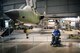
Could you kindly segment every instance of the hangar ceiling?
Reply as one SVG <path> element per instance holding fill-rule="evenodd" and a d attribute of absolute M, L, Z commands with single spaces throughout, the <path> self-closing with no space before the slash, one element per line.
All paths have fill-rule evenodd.
<path fill-rule="evenodd" d="M 80 0 L 36 0 L 36 3 L 37 5 L 36 5 L 36 8 L 39 13 L 44 14 L 44 11 L 46 12 L 47 15 L 50 15 L 56 17 L 56 16 L 80 16 Z M 18 8 L 25 3 L 26 0 L 2 0 L 3 1 L 3 8 L 2 7 L 0 7 L 0 12 L 2 12 L 2 10 L 4 11 L 6 11 L 11 9 L 15 9 Z M 1 3 L 0 3 L 1 4 Z M 1 5 L 0 5 L 1 6 Z M 1 9 L 2 8 L 2 9 Z"/>
<path fill-rule="evenodd" d="M 48 14 L 55 16 L 79 16 L 80 14 L 80 0 L 40 0 L 42 1 L 38 0 L 37 3 L 37 11 L 38 11 L 42 14 L 43 14 L 45 10 L 48 15 L 50 15 Z M 46 6 L 46 7 L 45 8 L 45 6 Z"/>

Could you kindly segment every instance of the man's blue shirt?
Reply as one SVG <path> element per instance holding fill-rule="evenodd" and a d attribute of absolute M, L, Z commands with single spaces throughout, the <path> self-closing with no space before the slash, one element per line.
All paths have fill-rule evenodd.
<path fill-rule="evenodd" d="M 55 36 L 59 36 L 60 35 L 60 31 L 55 29 L 55 30 L 52 31 L 52 34 Z"/>

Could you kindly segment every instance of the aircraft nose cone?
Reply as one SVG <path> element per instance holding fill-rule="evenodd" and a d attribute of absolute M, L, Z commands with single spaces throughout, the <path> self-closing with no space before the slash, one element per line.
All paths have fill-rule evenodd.
<path fill-rule="evenodd" d="M 16 20 L 19 16 L 19 12 L 17 11 L 9 11 L 5 12 L 6 15 L 13 20 Z"/>

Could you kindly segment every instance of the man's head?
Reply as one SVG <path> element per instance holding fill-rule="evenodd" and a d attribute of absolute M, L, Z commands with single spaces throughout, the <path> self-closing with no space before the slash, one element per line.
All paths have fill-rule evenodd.
<path fill-rule="evenodd" d="M 56 25 L 55 27 L 56 31 L 58 28 Z"/>

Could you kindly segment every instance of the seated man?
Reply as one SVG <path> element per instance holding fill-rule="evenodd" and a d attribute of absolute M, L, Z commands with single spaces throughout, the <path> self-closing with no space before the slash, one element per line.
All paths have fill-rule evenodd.
<path fill-rule="evenodd" d="M 60 32 L 57 27 L 56 25 L 55 28 L 52 32 L 52 38 L 51 45 L 58 44 L 60 44 L 59 40 L 60 36 Z"/>

